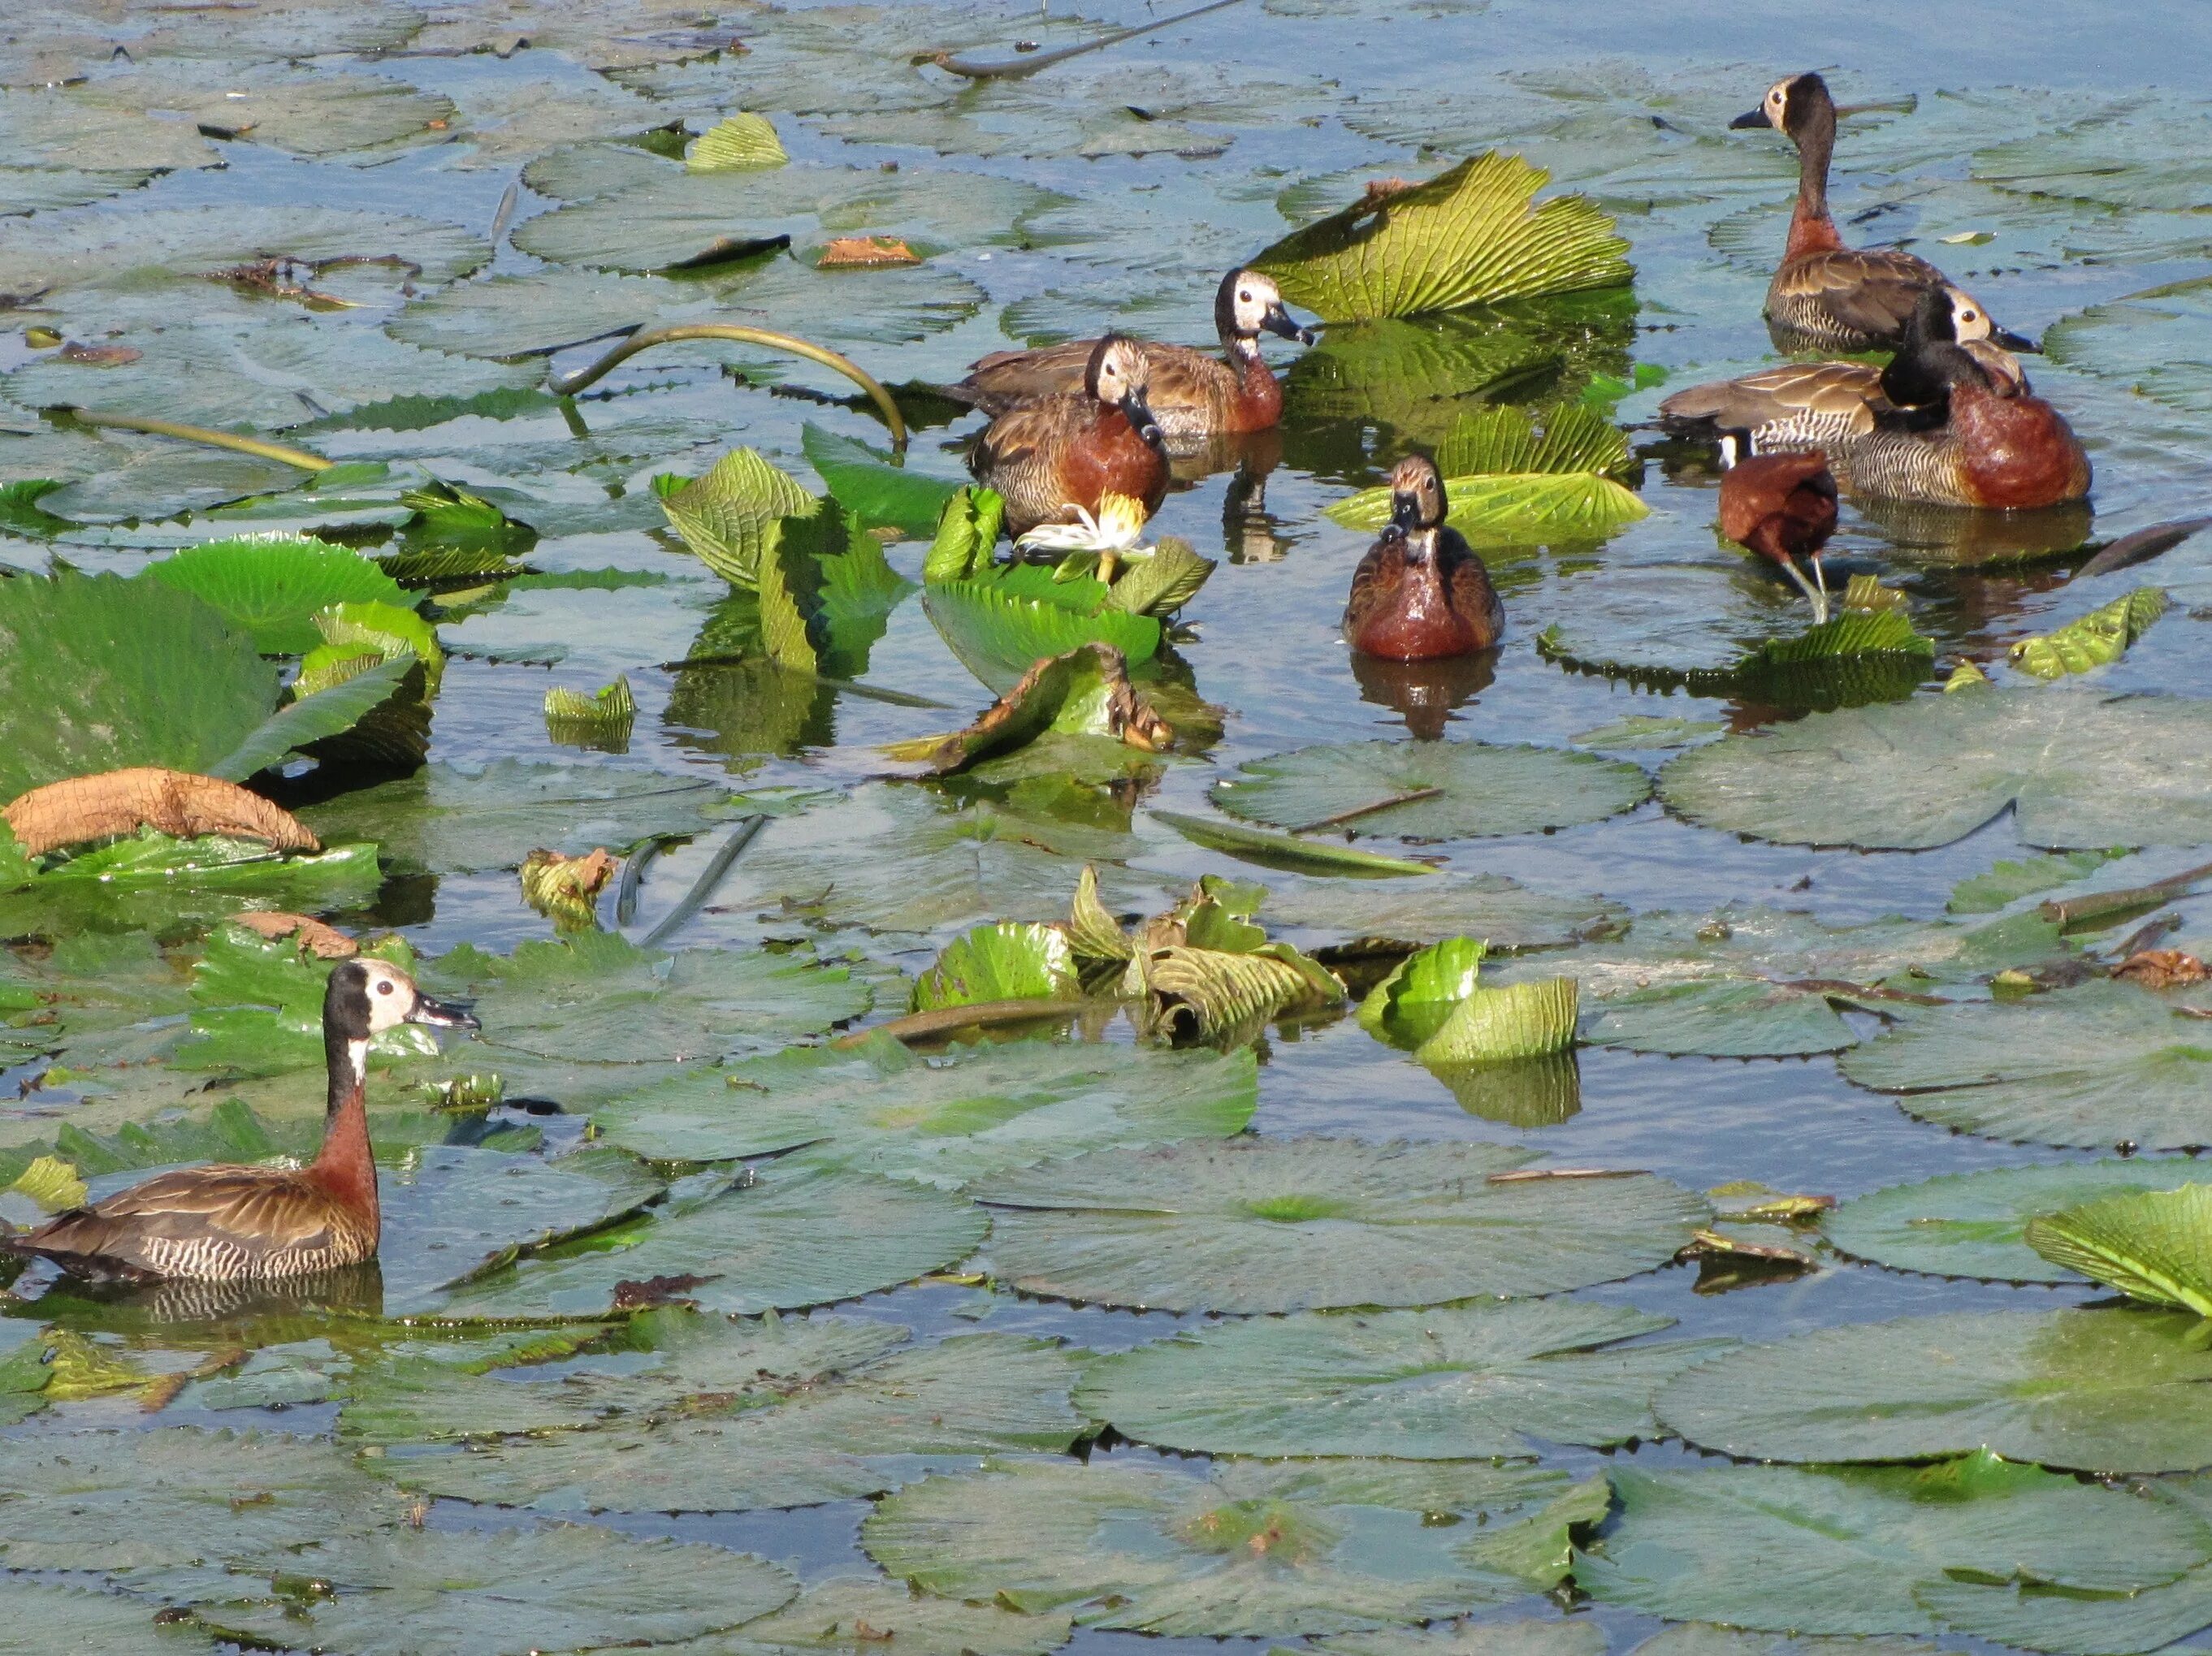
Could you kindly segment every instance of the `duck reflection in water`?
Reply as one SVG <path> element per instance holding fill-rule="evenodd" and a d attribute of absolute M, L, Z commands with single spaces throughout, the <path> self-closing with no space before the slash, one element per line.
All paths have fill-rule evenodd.
<path fill-rule="evenodd" d="M 1494 648 L 1467 655 L 1412 661 L 1393 660 L 1353 652 L 1349 661 L 1364 701 L 1392 709 L 1402 718 L 1407 731 L 1417 741 L 1441 740 L 1455 712 L 1493 683 L 1499 652 Z"/>

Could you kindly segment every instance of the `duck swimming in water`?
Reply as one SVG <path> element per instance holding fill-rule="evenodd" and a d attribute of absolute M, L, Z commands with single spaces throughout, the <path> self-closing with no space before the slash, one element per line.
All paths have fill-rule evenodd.
<path fill-rule="evenodd" d="M 1764 311 L 1777 347 L 1785 351 L 1855 351 L 1893 347 L 1900 342 L 1905 321 L 1923 292 L 1948 285 L 1942 272 L 1925 260 L 1900 249 L 1854 249 L 1845 246 L 1828 211 L 1826 190 L 1838 116 L 1828 87 L 1820 75 L 1808 72 L 1776 82 L 1756 108 L 1730 121 L 1735 130 L 1771 126 L 1792 139 L 1801 158 L 1799 190 L 1783 258 L 1770 283 Z M 1997 342 L 2013 349 L 2036 349 L 2021 337 L 1999 334 Z"/>
<path fill-rule="evenodd" d="M 1310 345 L 1316 335 L 1291 318 L 1273 280 L 1250 270 L 1238 269 L 1224 276 L 1215 297 L 1214 320 L 1225 361 L 1187 346 L 1146 343 L 1151 370 L 1147 403 L 1172 451 L 1195 446 L 1208 437 L 1267 429 L 1279 422 L 1283 389 L 1260 352 L 1259 339 L 1263 331 Z M 996 415 L 1030 398 L 1081 390 L 1088 361 L 1099 341 L 1084 340 L 1032 349 L 995 353 L 980 359 L 965 379 L 948 389 L 950 395 Z"/>
<path fill-rule="evenodd" d="M 372 1039 L 405 1022 L 468 1029 L 479 1028 L 472 1016 L 422 996 L 406 973 L 379 959 L 359 957 L 339 962 L 331 973 L 322 1011 L 329 1089 L 324 1137 L 319 1156 L 306 1168 L 208 1165 L 164 1173 L 88 1206 L 65 1212 L 27 1235 L 8 1239 L 8 1247 L 52 1259 L 70 1273 L 96 1280 L 137 1282 L 169 1278 L 235 1282 L 287 1279 L 361 1263 L 375 1256 L 381 1236 L 378 1189 L 365 1109 L 365 1064 Z"/>
<path fill-rule="evenodd" d="M 1827 621 L 1828 604 L 1820 553 L 1837 526 L 1838 491 L 1824 455 L 1817 452 L 1751 456 L 1744 452 L 1741 433 L 1723 433 L 1720 444 L 1725 470 L 1720 491 L 1719 526 L 1723 536 L 1771 562 L 1797 585 L 1814 606 L 1816 623 Z M 1812 565 L 1814 579 L 1808 580 L 1796 561 L 1802 557 Z"/>
<path fill-rule="evenodd" d="M 974 476 L 1004 497 L 1006 528 L 1016 539 L 1041 523 L 1076 523 L 1079 512 L 1097 515 L 1105 494 L 1126 495 L 1141 502 L 1146 515 L 1157 510 L 1170 480 L 1163 436 L 1148 404 L 1151 367 L 1146 348 L 1124 336 L 1110 335 L 1098 341 L 1087 358 L 1082 390 L 1048 395 L 1017 404 L 992 422 L 969 456 Z"/>
<path fill-rule="evenodd" d="M 1346 640 L 1359 653 L 1399 661 L 1430 660 L 1482 652 L 1496 645 L 1504 629 L 1504 610 L 1481 559 L 1446 521 L 1448 505 L 1443 482 L 1431 459 L 1413 454 L 1400 461 L 1391 475 L 1392 518 L 1355 572 L 1342 626 Z"/>

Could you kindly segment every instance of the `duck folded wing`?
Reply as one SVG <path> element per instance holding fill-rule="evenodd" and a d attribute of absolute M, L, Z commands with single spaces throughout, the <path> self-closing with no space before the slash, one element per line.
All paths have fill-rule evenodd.
<path fill-rule="evenodd" d="M 1847 330 L 1881 340 L 1899 337 L 1923 290 L 1943 282 L 1942 273 L 1917 256 L 1895 249 L 1845 250 L 1820 252 L 1786 264 L 1776 274 L 1770 293 L 1770 310 L 1811 305 Z"/>
<path fill-rule="evenodd" d="M 1882 395 L 1880 368 L 1851 361 L 1787 365 L 1739 377 L 1694 385 L 1670 396 L 1659 406 L 1662 422 L 1669 427 L 1702 427 L 1758 433 L 1808 416 L 1826 428 L 1852 431 L 1870 430 L 1887 402 Z"/>
<path fill-rule="evenodd" d="M 74 1264 L 98 1264 L 114 1274 L 192 1275 L 194 1265 L 319 1251 L 331 1246 L 329 1208 L 292 1174 L 265 1168 L 203 1167 L 159 1175 L 91 1206 L 66 1212 L 19 1241 L 19 1247 Z"/>
<path fill-rule="evenodd" d="M 1036 398 L 1083 391 L 1085 368 L 1098 341 L 1088 338 L 1038 349 L 993 353 L 975 361 L 965 379 L 945 389 L 957 400 L 996 414 Z"/>
<path fill-rule="evenodd" d="M 1028 456 L 1050 449 L 1079 409 L 1075 398 L 1051 398 L 1013 409 L 995 419 L 977 441 L 970 457 L 971 468 L 979 476 Z"/>

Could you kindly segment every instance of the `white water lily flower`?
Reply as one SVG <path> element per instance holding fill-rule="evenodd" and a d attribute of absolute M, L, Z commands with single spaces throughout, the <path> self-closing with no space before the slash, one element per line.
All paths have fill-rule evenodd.
<path fill-rule="evenodd" d="M 1147 519 L 1142 502 L 1133 497 L 1110 493 L 1102 496 L 1097 517 L 1079 506 L 1069 505 L 1080 521 L 1073 524 L 1040 524 L 1022 535 L 1016 543 L 1021 549 L 1089 552 L 1117 555 L 1139 549 L 1138 543 Z"/>

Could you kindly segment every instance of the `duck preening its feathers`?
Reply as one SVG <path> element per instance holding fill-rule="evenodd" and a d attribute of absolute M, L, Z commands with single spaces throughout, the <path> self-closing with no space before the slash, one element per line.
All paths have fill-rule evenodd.
<path fill-rule="evenodd" d="M 1827 593 L 1820 555 L 1838 520 L 1838 488 L 1823 454 L 1818 452 L 1750 456 L 1742 452 L 1742 434 L 1723 433 L 1721 442 L 1725 470 L 1720 492 L 1719 524 L 1723 535 L 1772 563 L 1798 585 L 1814 606 L 1816 623 L 1827 620 Z M 1814 574 L 1808 581 L 1796 560 L 1809 561 Z"/>
<path fill-rule="evenodd" d="M 13 1249 L 51 1259 L 71 1273 L 96 1279 L 139 1281 L 165 1278 L 245 1281 L 289 1278 L 355 1265 L 374 1256 L 380 1238 L 380 1214 L 364 1099 L 368 1050 L 375 1035 L 404 1022 L 471 1029 L 479 1026 L 466 1012 L 422 996 L 407 974 L 381 960 L 362 957 L 342 961 L 331 970 L 322 1010 L 329 1090 L 323 1143 L 316 1159 L 305 1168 L 210 1165 L 164 1173 L 94 1204 L 64 1213 L 27 1235 L 8 1239 Z"/>

